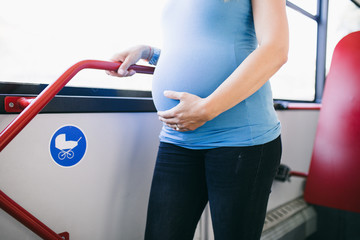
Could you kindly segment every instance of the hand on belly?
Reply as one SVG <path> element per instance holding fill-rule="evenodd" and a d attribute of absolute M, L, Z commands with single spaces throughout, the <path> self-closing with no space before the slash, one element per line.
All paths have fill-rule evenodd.
<path fill-rule="evenodd" d="M 175 130 L 183 132 L 186 131 L 191 131 L 196 129 L 203 125 L 210 120 L 207 107 L 206 106 L 206 99 L 197 96 L 189 93 L 183 92 L 168 91 L 164 91 L 164 96 L 171 99 L 179 100 L 179 104 L 169 110 L 163 111 L 158 112 L 159 119 L 167 125 Z"/>

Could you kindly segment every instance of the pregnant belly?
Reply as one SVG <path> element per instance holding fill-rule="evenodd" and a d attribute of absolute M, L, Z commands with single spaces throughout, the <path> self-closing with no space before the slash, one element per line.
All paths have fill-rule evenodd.
<path fill-rule="evenodd" d="M 223 46 L 215 51 L 216 48 L 207 48 L 201 47 L 185 53 L 178 50 L 179 49 L 188 49 L 186 48 L 179 48 L 166 51 L 162 51 L 153 79 L 152 90 L 153 99 L 157 110 L 162 111 L 170 109 L 178 104 L 179 101 L 167 98 L 162 94 L 166 90 L 171 90 L 179 92 L 187 92 L 204 98 L 211 94 L 235 69 L 237 67 L 233 51 L 229 46 Z"/>

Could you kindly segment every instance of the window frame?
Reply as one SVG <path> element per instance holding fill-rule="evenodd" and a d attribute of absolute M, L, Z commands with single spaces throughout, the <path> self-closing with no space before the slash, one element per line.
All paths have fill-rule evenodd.
<path fill-rule="evenodd" d="M 287 7 L 292 8 L 292 9 L 313 20 L 317 22 L 317 32 L 316 55 L 315 78 L 315 95 L 313 101 L 304 101 L 288 100 L 276 99 L 276 101 L 289 102 L 304 102 L 321 103 L 322 99 L 323 93 L 326 77 L 326 61 L 327 39 L 327 32 L 328 14 L 328 10 L 329 0 L 317 0 L 317 14 L 315 15 L 312 14 L 288 0 L 286 2 Z"/>

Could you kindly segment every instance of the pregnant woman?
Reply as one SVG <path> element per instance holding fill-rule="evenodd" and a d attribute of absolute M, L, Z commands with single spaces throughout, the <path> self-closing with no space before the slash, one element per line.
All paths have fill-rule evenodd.
<path fill-rule="evenodd" d="M 152 90 L 153 99 L 163 126 L 160 135 L 160 143 L 153 178 L 149 202 L 145 235 L 145 240 L 192 240 L 198 222 L 205 206 L 209 202 L 215 240 L 253 240 L 260 239 L 272 182 L 281 158 L 281 126 L 274 109 L 269 79 L 287 61 L 288 45 L 288 27 L 284 0 L 168 0 L 163 15 L 164 44 L 161 50 L 147 45 L 136 46 L 115 55 L 112 60 L 124 62 L 117 72 L 108 72 L 112 76 L 124 77 L 134 75 L 134 71 L 127 68 L 142 58 L 157 66 L 154 74 Z"/>

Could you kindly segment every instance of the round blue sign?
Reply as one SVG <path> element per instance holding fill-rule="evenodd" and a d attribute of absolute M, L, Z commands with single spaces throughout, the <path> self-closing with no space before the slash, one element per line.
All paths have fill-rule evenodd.
<path fill-rule="evenodd" d="M 86 138 L 84 134 L 78 127 L 69 125 L 62 127 L 55 132 L 52 137 L 50 143 L 50 153 L 54 161 L 59 165 L 65 167 L 70 167 L 75 165 L 79 163 L 84 156 L 86 151 L 87 146 L 87 142 Z"/>

